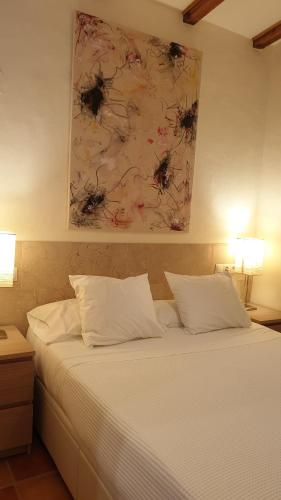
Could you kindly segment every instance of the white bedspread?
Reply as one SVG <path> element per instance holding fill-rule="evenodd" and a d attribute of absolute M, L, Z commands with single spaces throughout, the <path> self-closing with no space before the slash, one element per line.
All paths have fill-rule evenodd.
<path fill-rule="evenodd" d="M 281 334 L 254 324 L 251 329 L 232 329 L 195 336 L 187 335 L 180 329 L 170 329 L 162 339 L 147 339 L 111 347 L 87 348 L 80 339 L 46 346 L 30 332 L 28 336 L 36 351 L 36 365 L 39 376 L 71 422 L 81 446 L 86 452 L 114 499 L 146 500 L 177 500 L 181 499 L 224 500 L 281 500 Z"/>

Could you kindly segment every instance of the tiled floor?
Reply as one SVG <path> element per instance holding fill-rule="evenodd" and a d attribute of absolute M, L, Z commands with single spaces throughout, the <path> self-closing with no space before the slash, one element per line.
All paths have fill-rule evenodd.
<path fill-rule="evenodd" d="M 72 498 L 58 472 L 52 460 L 39 439 L 35 437 L 33 443 L 31 455 L 19 455 L 5 459 L 0 459 L 0 500 L 71 500 Z"/>

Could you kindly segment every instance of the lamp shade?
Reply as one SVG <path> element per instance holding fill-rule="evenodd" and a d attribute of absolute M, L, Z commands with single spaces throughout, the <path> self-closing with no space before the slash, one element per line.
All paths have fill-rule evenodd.
<path fill-rule="evenodd" d="M 256 275 L 261 274 L 263 268 L 264 254 L 264 240 L 259 239 L 255 238 L 236 238 L 234 247 L 235 265 L 235 271 L 250 275 Z"/>
<path fill-rule="evenodd" d="M 0 287 L 13 287 L 13 277 L 15 257 L 15 249 L 16 235 L 10 233 L 0 232 Z"/>

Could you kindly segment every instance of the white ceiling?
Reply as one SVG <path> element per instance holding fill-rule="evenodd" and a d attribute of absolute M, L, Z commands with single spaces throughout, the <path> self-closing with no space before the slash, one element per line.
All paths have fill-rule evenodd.
<path fill-rule="evenodd" d="M 249 38 L 251 38 L 275 23 L 281 20 L 281 0 L 224 0 L 221 4 L 203 19 L 206 21 L 229 30 L 240 34 Z M 192 0 L 156 0 L 162 3 L 178 9 L 183 10 L 192 3 Z"/>

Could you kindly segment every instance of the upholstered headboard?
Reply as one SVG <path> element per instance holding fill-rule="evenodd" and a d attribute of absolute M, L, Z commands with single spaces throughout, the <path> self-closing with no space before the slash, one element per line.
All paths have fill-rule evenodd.
<path fill-rule="evenodd" d="M 170 292 L 163 273 L 164 269 L 176 273 L 195 274 L 208 274 L 213 272 L 215 263 L 229 261 L 226 244 L 131 244 L 123 243 L 117 244 L 95 243 L 49 242 L 17 242 L 16 265 L 18 269 L 18 279 L 13 288 L 0 288 L 0 325 L 15 324 L 25 333 L 27 327 L 26 312 L 38 305 L 74 296 L 68 280 L 68 274 L 95 274 L 112 276 L 121 278 L 142 273 L 148 272 L 153 296 L 155 298 L 170 298 Z"/>

